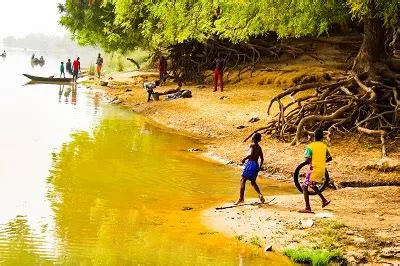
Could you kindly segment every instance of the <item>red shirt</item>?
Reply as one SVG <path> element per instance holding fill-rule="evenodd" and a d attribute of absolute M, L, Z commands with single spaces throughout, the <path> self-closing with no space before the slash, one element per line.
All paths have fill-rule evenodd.
<path fill-rule="evenodd" d="M 73 63 L 73 68 L 74 70 L 78 70 L 79 72 L 80 68 L 80 62 L 77 60 L 76 59 Z"/>

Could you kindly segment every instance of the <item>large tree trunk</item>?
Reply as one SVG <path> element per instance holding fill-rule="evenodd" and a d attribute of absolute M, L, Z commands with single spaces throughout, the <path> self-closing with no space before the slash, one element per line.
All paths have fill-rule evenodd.
<path fill-rule="evenodd" d="M 378 18 L 364 18 L 364 36 L 362 45 L 353 66 L 353 71 L 358 74 L 366 72 L 372 76 L 376 76 L 376 63 L 380 63 L 385 61 L 388 57 L 385 50 L 385 30 L 383 26 L 383 21 Z"/>

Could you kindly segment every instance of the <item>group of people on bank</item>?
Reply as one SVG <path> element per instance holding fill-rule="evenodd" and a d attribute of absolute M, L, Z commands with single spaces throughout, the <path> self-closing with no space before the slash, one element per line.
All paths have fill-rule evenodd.
<path fill-rule="evenodd" d="M 62 77 L 66 78 L 65 71 L 72 76 L 74 84 L 77 80 L 78 76 L 81 71 L 80 57 L 77 57 L 71 64 L 71 59 L 68 59 L 64 67 L 64 62 L 61 62 L 60 69 L 60 78 Z M 103 57 L 102 59 L 100 52 L 96 60 L 96 66 L 97 64 L 96 71 L 98 76 L 100 79 L 103 62 Z"/>
<path fill-rule="evenodd" d="M 74 82 L 76 82 L 78 75 L 81 70 L 80 61 L 80 57 L 77 57 L 71 64 L 71 59 L 68 59 L 64 67 L 64 62 L 61 62 L 60 69 L 60 78 L 63 77 L 65 78 L 66 77 L 65 72 L 66 70 L 68 74 L 72 75 L 73 81 Z"/>
<path fill-rule="evenodd" d="M 155 94 L 155 88 L 164 84 L 168 77 L 168 70 L 167 72 L 168 64 L 166 58 L 161 54 L 159 61 L 159 68 L 158 66 L 159 74 L 159 80 L 152 82 L 144 82 L 143 87 L 146 91 L 148 95 L 147 99 L 148 103 L 151 99 L 151 95 Z M 221 58 L 219 52 L 212 64 L 214 66 L 213 70 L 214 82 L 214 92 L 217 92 L 218 86 L 219 84 L 221 92 L 223 91 L 223 74 L 225 66 L 225 60 Z M 182 84 L 179 80 L 176 94 L 180 89 Z M 186 97 L 184 93 L 176 96 L 181 96 Z M 170 99 L 176 97 L 174 94 L 173 97 L 168 98 Z M 191 92 L 186 95 L 191 96 Z"/>
<path fill-rule="evenodd" d="M 220 88 L 220 89 L 222 93 L 224 85 L 223 80 L 223 74 L 225 67 L 225 59 L 221 58 L 220 54 L 218 52 L 217 56 L 211 65 L 213 66 L 214 89 L 213 91 L 216 92 L 219 84 Z M 160 56 L 159 63 L 159 80 L 160 84 L 164 84 L 168 77 L 167 66 L 168 68 L 168 66 L 166 58 L 164 56 Z"/>

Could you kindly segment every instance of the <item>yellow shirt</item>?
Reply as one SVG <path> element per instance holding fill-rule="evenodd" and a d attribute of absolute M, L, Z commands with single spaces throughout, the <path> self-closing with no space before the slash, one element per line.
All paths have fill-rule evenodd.
<path fill-rule="evenodd" d="M 330 154 L 328 148 L 326 144 L 320 141 L 316 141 L 309 144 L 306 149 L 305 153 L 305 157 L 307 158 L 311 158 L 312 173 L 310 177 L 311 180 L 315 182 L 321 182 L 325 174 L 326 159 L 330 157 Z"/>

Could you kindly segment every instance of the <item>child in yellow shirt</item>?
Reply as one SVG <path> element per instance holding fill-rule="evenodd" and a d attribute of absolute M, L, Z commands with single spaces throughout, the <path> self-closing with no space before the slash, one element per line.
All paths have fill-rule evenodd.
<path fill-rule="evenodd" d="M 303 191 L 305 203 L 305 209 L 300 210 L 299 212 L 304 213 L 313 213 L 310 206 L 308 189 L 309 185 L 317 194 L 321 198 L 322 202 L 322 209 L 331 202 L 325 198 L 319 190 L 317 186 L 318 183 L 322 183 L 325 173 L 325 169 L 326 163 L 332 160 L 329 150 L 326 144 L 322 142 L 323 138 L 323 130 L 318 128 L 315 132 L 314 137 L 315 141 L 309 144 L 306 149 L 305 154 L 306 159 L 310 166 L 309 170 L 306 175 L 305 180 L 303 184 Z"/>

